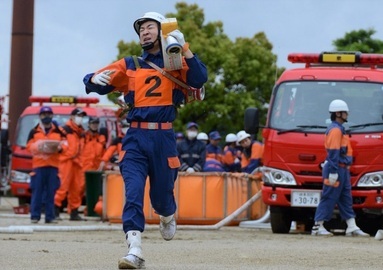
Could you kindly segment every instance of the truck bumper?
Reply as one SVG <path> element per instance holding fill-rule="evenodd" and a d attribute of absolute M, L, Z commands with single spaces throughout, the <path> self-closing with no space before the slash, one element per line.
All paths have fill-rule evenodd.
<path fill-rule="evenodd" d="M 383 193 L 379 190 L 375 189 L 373 190 L 352 190 L 353 204 L 353 208 L 364 208 L 379 209 L 383 209 Z M 271 187 L 263 185 L 262 190 L 262 198 L 264 203 L 271 206 L 276 206 L 291 207 L 291 194 L 292 190 L 296 190 L 300 188 Z"/>
<path fill-rule="evenodd" d="M 29 197 L 31 196 L 31 192 L 30 188 L 29 183 L 25 183 L 11 182 L 10 185 L 13 196 L 18 197 Z"/>

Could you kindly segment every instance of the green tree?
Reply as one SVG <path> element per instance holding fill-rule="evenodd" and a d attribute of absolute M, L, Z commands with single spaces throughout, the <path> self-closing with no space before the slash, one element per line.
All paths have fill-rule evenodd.
<path fill-rule="evenodd" d="M 176 13 L 164 14 L 169 18 L 177 18 L 179 28 L 184 34 L 192 49 L 207 66 L 209 79 L 205 86 L 206 92 L 205 100 L 201 102 L 196 101 L 181 107 L 175 125 L 175 129 L 183 131 L 186 123 L 190 121 L 198 122 L 202 131 L 209 132 L 213 130 L 219 130 L 223 136 L 230 132 L 237 132 L 243 128 L 244 111 L 248 107 L 258 107 L 264 119 L 266 114 L 265 105 L 269 100 L 276 75 L 280 75 L 283 70 L 276 67 L 277 56 L 272 53 L 272 45 L 263 32 L 257 33 L 251 38 L 237 38 L 234 42 L 224 33 L 222 21 L 205 23 L 204 11 L 195 4 L 188 5 L 184 1 L 176 4 Z M 141 54 L 141 48 L 137 41 L 127 43 L 120 41 L 118 45 L 119 53 L 118 58 Z"/>
<path fill-rule="evenodd" d="M 381 40 L 371 38 L 376 32 L 373 28 L 365 30 L 362 29 L 351 31 L 352 32 L 347 32 L 343 38 L 340 38 L 333 41 L 333 45 L 335 46 L 337 51 L 359 51 L 363 53 L 383 53 L 383 41 Z"/>

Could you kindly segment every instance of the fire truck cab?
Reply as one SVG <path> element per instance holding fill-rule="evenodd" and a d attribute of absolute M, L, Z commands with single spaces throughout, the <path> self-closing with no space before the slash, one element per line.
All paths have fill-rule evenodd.
<path fill-rule="evenodd" d="M 47 105 L 51 107 L 54 114 L 53 121 L 62 126 L 67 122 L 73 109 L 80 106 L 87 114 L 83 121 L 83 126 L 86 130 L 88 126 L 88 120 L 90 116 L 100 117 L 100 131 L 106 135 L 107 139 L 107 147 L 118 134 L 118 119 L 116 116 L 116 110 L 110 107 L 100 106 L 98 98 L 89 98 L 69 96 L 61 96 L 43 97 L 31 96 L 28 100 L 32 103 L 22 113 L 18 121 L 15 132 L 14 141 L 12 145 L 12 151 L 9 181 L 13 196 L 18 197 L 20 204 L 29 203 L 31 194 L 29 185 L 30 181 L 30 176 L 29 174 L 32 170 L 32 158 L 31 153 L 26 150 L 27 141 L 30 130 L 38 124 L 39 120 L 39 112 L 41 107 Z"/>
<path fill-rule="evenodd" d="M 310 231 L 313 224 L 315 211 L 321 197 L 322 181 L 322 164 L 325 160 L 324 134 L 330 122 L 329 103 L 335 99 L 342 99 L 348 104 L 349 110 L 348 122 L 343 124 L 350 139 L 353 150 L 353 163 L 350 169 L 353 203 L 357 224 L 365 231 L 372 235 L 382 228 L 383 196 L 383 54 L 366 54 L 358 52 L 325 52 L 318 54 L 295 53 L 288 55 L 288 60 L 293 63 L 302 63 L 305 67 L 285 70 L 276 83 L 272 92 L 265 125 L 261 131 L 264 142 L 262 198 L 265 203 L 270 206 L 271 225 L 273 233 L 289 233 L 292 221 L 303 224 L 306 231 Z M 256 108 L 248 108 L 245 114 L 245 128 L 248 132 L 256 130 L 259 125 L 258 112 Z M 334 232 L 345 229 L 345 222 L 340 220 L 337 209 L 335 209 L 333 219 L 324 225 Z"/>

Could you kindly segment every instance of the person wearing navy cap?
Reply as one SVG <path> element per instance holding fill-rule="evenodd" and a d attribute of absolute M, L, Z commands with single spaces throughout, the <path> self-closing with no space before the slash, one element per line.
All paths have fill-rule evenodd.
<path fill-rule="evenodd" d="M 38 223 L 41 217 L 42 204 L 45 203 L 45 223 L 58 223 L 55 218 L 54 199 L 55 193 L 61 184 L 58 176 L 59 156 L 65 147 L 60 143 L 65 139 L 65 135 L 53 121 L 52 123 L 53 113 L 52 107 L 42 106 L 39 112 L 40 121 L 30 132 L 28 138 L 26 147 L 28 151 L 32 153 L 32 168 L 30 185 L 31 191 L 31 203 L 30 210 L 32 223 Z"/>
<path fill-rule="evenodd" d="M 206 148 L 206 151 L 207 157 L 210 157 L 215 159 L 220 162 L 222 162 L 222 149 L 219 144 L 221 140 L 221 136 L 219 132 L 217 131 L 213 131 L 209 133 L 209 143 Z"/>
<path fill-rule="evenodd" d="M 192 129 L 190 128 L 194 127 L 198 130 L 199 127 L 198 124 L 197 124 L 194 122 L 191 122 L 187 123 L 187 124 L 186 128 L 188 129 Z"/>
<path fill-rule="evenodd" d="M 42 106 L 44 107 L 41 107 L 39 114 L 42 115 L 40 114 L 46 113 L 51 114 L 53 117 L 53 111 L 51 107 L 47 106 Z"/>
<path fill-rule="evenodd" d="M 213 131 L 209 133 L 209 142 L 206 147 L 206 162 L 204 167 L 204 171 L 220 171 L 220 172 L 224 171 L 222 161 L 223 154 L 222 149 L 219 144 L 221 140 L 221 136 L 219 132 L 217 131 Z"/>
<path fill-rule="evenodd" d="M 205 144 L 201 141 L 197 139 L 198 129 L 198 125 L 193 122 L 189 122 L 186 126 L 186 138 L 177 145 L 178 155 L 179 153 L 179 158 L 181 162 L 181 166 L 179 167 L 179 171 L 184 171 L 188 173 L 201 172 L 203 168 L 205 162 L 206 156 L 206 148 Z"/>

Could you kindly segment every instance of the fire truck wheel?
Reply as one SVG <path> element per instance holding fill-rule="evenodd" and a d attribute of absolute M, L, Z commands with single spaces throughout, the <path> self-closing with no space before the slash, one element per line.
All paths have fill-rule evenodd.
<path fill-rule="evenodd" d="M 285 234 L 289 233 L 291 226 L 292 221 L 291 216 L 287 208 L 279 207 L 270 207 L 270 219 L 272 232 L 275 233 Z"/>

